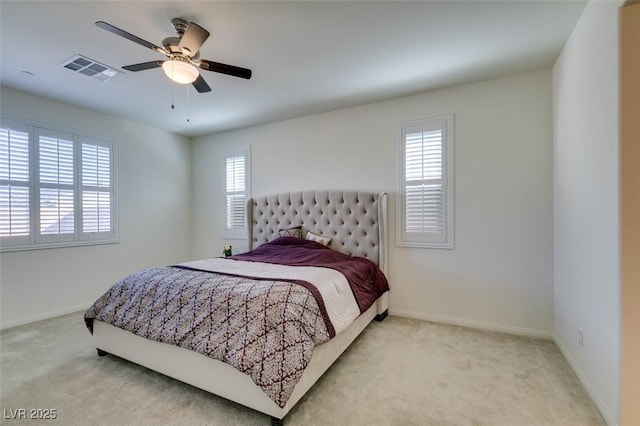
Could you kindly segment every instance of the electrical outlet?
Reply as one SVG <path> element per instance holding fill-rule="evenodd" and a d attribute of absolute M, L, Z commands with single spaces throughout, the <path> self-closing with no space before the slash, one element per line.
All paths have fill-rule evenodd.
<path fill-rule="evenodd" d="M 583 346 L 584 340 L 583 331 L 580 327 L 578 330 L 578 344 L 581 346 Z"/>

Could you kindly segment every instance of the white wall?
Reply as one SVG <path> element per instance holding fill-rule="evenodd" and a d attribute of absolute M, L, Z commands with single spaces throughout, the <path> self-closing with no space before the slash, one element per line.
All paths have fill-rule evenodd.
<path fill-rule="evenodd" d="M 619 301 L 620 291 L 619 212 L 618 43 L 618 2 L 590 2 L 553 68 L 554 149 L 554 282 L 554 332 L 556 341 L 575 370 L 608 422 L 614 425 L 618 420 L 619 352 Z M 584 345 L 579 346 L 577 336 L 579 327 L 584 331 Z"/>
<path fill-rule="evenodd" d="M 327 188 L 385 190 L 392 194 L 390 205 L 390 241 L 395 242 L 395 194 L 397 186 L 398 123 L 404 121 L 451 113 L 455 113 L 455 250 L 418 249 L 390 247 L 391 313 L 550 337 L 553 325 L 552 252 L 552 177 L 551 74 L 549 70 L 528 73 L 244 129 L 195 139 L 193 145 L 194 257 L 219 256 L 225 242 L 233 244 L 236 252 L 246 249 L 245 241 L 223 241 L 224 200 L 222 155 L 227 150 L 252 145 L 252 193 L 257 196 L 283 191 Z"/>
<path fill-rule="evenodd" d="M 115 138 L 119 144 L 118 178 L 119 182 L 120 244 L 1 253 L 0 258 L 1 325 L 6 327 L 86 308 L 110 286 L 125 275 L 145 267 L 168 264 L 191 259 L 190 231 L 191 227 L 191 144 L 189 139 L 113 117 L 2 87 L 1 92 L 1 107 L 2 113 L 56 126 L 74 129 Z"/>

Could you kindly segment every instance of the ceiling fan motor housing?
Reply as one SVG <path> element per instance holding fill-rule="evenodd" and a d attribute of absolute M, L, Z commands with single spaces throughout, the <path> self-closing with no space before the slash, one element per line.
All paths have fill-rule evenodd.
<path fill-rule="evenodd" d="M 173 54 L 178 54 L 182 53 L 180 47 L 179 49 L 179 45 L 181 38 L 179 37 L 166 37 L 162 42 L 163 45 L 167 51 Z"/>
<path fill-rule="evenodd" d="M 179 47 L 181 40 L 185 33 L 189 24 L 186 20 L 179 18 L 174 18 L 171 22 L 173 27 L 177 33 L 179 37 L 168 37 L 163 40 L 163 45 L 168 52 L 173 55 L 185 55 L 189 57 L 193 60 L 197 60 L 199 57 L 199 51 L 194 53 L 186 49 L 182 49 Z"/>

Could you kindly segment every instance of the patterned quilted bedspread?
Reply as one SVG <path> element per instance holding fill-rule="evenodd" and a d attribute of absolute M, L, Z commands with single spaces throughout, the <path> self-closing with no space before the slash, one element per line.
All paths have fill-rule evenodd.
<path fill-rule="evenodd" d="M 165 267 L 145 270 L 127 277 L 117 283 L 85 313 L 85 322 L 91 332 L 94 319 L 108 323 L 146 338 L 183 347 L 229 364 L 251 377 L 278 406 L 283 407 L 311 358 L 314 347 L 329 340 L 333 331 L 324 309 L 322 299 L 317 300 L 312 291 L 300 283 L 249 278 L 174 267 Z"/>

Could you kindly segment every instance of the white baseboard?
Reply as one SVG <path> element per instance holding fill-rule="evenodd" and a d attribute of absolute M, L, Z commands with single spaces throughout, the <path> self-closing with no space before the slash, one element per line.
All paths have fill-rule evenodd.
<path fill-rule="evenodd" d="M 390 308 L 388 314 L 397 316 L 441 323 L 493 331 L 530 337 L 541 338 L 552 340 L 553 336 L 552 332 L 543 330 L 532 329 L 492 323 L 434 314 L 429 314 L 400 309 Z"/>
<path fill-rule="evenodd" d="M 89 302 L 60 309 L 23 317 L 0 323 L 0 329 L 2 330 L 39 321 L 48 319 L 88 309 L 92 304 L 94 302 Z"/>
<path fill-rule="evenodd" d="M 583 373 L 576 362 L 573 358 L 568 350 L 564 345 L 557 335 L 553 335 L 553 339 L 563 356 L 570 366 L 571 368 L 578 378 L 605 421 L 610 426 L 616 426 L 618 425 L 617 421 L 603 402 L 587 378 Z"/>

